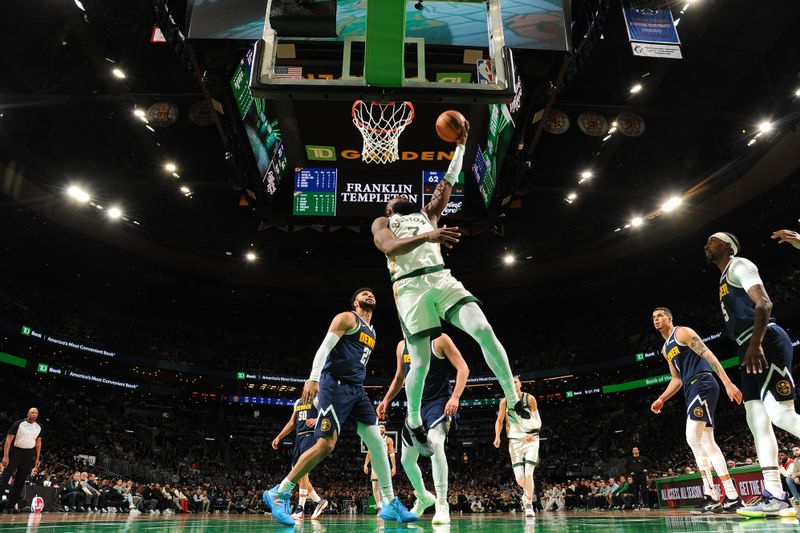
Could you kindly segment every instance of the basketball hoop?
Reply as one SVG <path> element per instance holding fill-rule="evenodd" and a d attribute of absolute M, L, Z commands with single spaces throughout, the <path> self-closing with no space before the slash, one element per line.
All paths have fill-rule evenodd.
<path fill-rule="evenodd" d="M 356 100 L 352 108 L 352 114 L 353 122 L 362 135 L 363 140 L 362 161 L 366 163 L 390 163 L 398 160 L 398 140 L 400 135 L 412 121 L 414 117 L 414 105 L 409 101 L 384 103 L 374 102 L 366 102 L 362 100 Z"/>

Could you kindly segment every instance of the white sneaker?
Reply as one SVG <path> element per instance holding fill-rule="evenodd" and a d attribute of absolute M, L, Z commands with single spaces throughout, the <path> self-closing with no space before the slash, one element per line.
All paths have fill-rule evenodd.
<path fill-rule="evenodd" d="M 426 509 L 430 507 L 436 503 L 436 498 L 431 492 L 426 491 L 421 497 L 415 490 L 414 493 L 417 497 L 414 504 L 410 510 L 410 512 L 420 517 L 421 517 Z"/>
<path fill-rule="evenodd" d="M 436 502 L 435 507 L 435 512 L 434 516 L 432 520 L 432 524 L 450 524 L 449 505 L 447 502 L 443 503 Z"/>
<path fill-rule="evenodd" d="M 536 515 L 531 504 L 525 506 L 525 517 L 535 517 Z"/>

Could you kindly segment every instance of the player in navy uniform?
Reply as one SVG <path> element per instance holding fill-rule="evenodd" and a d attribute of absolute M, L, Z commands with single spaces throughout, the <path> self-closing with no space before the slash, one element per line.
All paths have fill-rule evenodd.
<path fill-rule="evenodd" d="M 343 424 L 351 417 L 356 423 L 357 432 L 372 455 L 373 464 L 384 500 L 380 517 L 385 520 L 408 522 L 418 520 L 418 516 L 410 513 L 394 495 L 387 452 L 377 424 L 377 417 L 363 386 L 368 361 L 376 342 L 376 333 L 370 323 L 376 304 L 375 297 L 371 289 L 363 288 L 356 291 L 351 298 L 351 311 L 340 313 L 335 316 L 321 345 L 315 355 L 309 380 L 305 382 L 301 402 L 308 405 L 318 396 L 318 415 L 315 431 L 318 441 L 301 455 L 286 478 L 272 489 L 264 491 L 263 499 L 278 522 L 288 526 L 296 525 L 289 513 L 291 494 L 297 483 L 333 451 Z"/>
<path fill-rule="evenodd" d="M 450 420 L 458 410 L 460 397 L 466 385 L 469 369 L 460 352 L 448 335 L 443 334 L 431 342 L 432 357 L 424 385 L 421 406 L 421 415 L 425 424 L 429 428 L 428 437 L 433 449 L 431 460 L 436 497 L 426 490 L 422 477 L 422 473 L 417 463 L 420 454 L 413 445 L 405 425 L 402 432 L 403 449 L 401 459 L 401 463 L 415 491 L 416 500 L 411 512 L 420 516 L 430 505 L 436 505 L 432 524 L 450 524 L 449 507 L 447 499 L 448 477 L 448 467 L 444 446 Z M 396 374 L 383 400 L 378 407 L 379 416 L 384 417 L 392 400 L 399 392 L 411 367 L 411 356 L 404 340 L 399 342 L 396 349 L 397 361 Z M 456 368 L 455 388 L 450 387 L 449 372 L 451 367 Z"/>
<path fill-rule="evenodd" d="M 720 362 L 693 329 L 674 325 L 672 312 L 666 306 L 653 309 L 652 318 L 655 329 L 659 331 L 665 340 L 661 353 L 667 361 L 672 377 L 666 389 L 651 405 L 651 411 L 656 414 L 660 413 L 666 401 L 673 396 L 683 387 L 687 410 L 686 439 L 694 455 L 703 480 L 705 499 L 696 509 L 693 513 L 720 512 L 732 512 L 741 507 L 742 503 L 734 484 L 728 472 L 726 460 L 714 438 L 714 420 L 719 391 L 719 387 L 711 372 L 717 372 L 731 401 L 741 404 L 743 394 L 731 381 Z M 725 502 L 720 502 L 720 496 L 713 483 L 712 467 L 716 471 L 725 490 Z"/>
<path fill-rule="evenodd" d="M 294 430 L 295 434 L 292 462 L 292 467 L 304 452 L 311 448 L 317 439 L 314 433 L 318 410 L 318 401 L 316 397 L 312 403 L 306 404 L 299 399 L 294 402 L 292 413 L 288 422 L 272 442 L 272 448 L 277 450 L 282 439 Z M 306 500 L 310 497 L 316 505 L 311 517 L 312 520 L 317 519 L 328 505 L 328 501 L 317 494 L 309 479 L 309 475 L 307 474 L 300 480 L 299 487 L 298 506 L 292 515 L 293 519 L 303 519 Z"/>
<path fill-rule="evenodd" d="M 791 340 L 783 329 L 777 325 L 771 315 L 772 305 L 756 267 L 751 261 L 737 256 L 740 250 L 739 240 L 730 233 L 718 232 L 709 237 L 704 248 L 708 262 L 715 264 L 721 272 L 719 287 L 719 298 L 729 337 L 739 345 L 741 383 L 748 424 L 753 436 L 764 480 L 764 493 L 736 512 L 749 517 L 778 516 L 795 516 L 796 512 L 788 500 L 788 495 L 782 489 L 777 458 L 778 447 L 772 424 L 800 438 L 800 416 L 794 410 L 795 388 L 791 372 L 793 351 Z"/>

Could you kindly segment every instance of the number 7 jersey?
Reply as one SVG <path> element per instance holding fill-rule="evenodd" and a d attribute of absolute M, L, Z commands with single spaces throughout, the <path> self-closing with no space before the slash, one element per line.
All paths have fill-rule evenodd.
<path fill-rule="evenodd" d="M 437 243 L 430 243 L 426 242 L 406 254 L 394 256 L 387 256 L 387 262 L 392 281 L 416 271 L 432 267 L 443 266 L 444 262 L 441 253 L 441 246 Z M 425 213 L 419 212 L 408 215 L 395 214 L 389 217 L 388 227 L 397 239 L 416 236 L 417 235 L 436 230 Z"/>
<path fill-rule="evenodd" d="M 348 384 L 357 385 L 363 384 L 366 374 L 366 366 L 376 342 L 376 334 L 374 328 L 363 320 L 357 313 L 353 312 L 357 322 L 356 326 L 351 330 L 347 331 L 339 340 L 329 354 L 323 369 L 323 374 L 327 373 L 337 380 Z"/>

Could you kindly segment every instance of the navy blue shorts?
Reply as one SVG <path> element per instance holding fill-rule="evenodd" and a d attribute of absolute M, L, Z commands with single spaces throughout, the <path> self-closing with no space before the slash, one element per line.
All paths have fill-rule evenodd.
<path fill-rule="evenodd" d="M 427 403 L 423 403 L 421 407 L 421 417 L 425 425 L 429 430 L 439 424 L 448 422 L 449 418 L 444 414 L 444 410 L 449 397 L 447 398 L 437 399 Z"/>
<path fill-rule="evenodd" d="M 293 467 L 302 454 L 313 446 L 316 443 L 317 439 L 314 432 L 311 431 L 296 435 L 293 452 L 292 463 Z"/>
<path fill-rule="evenodd" d="M 683 384 L 687 410 L 687 417 L 689 420 L 704 421 L 710 427 L 714 427 L 714 418 L 719 395 L 719 386 L 715 377 L 711 373 L 703 372 L 692 377 Z"/>
<path fill-rule="evenodd" d="M 315 433 L 316 437 L 325 436 L 331 436 L 335 432 L 339 435 L 342 426 L 349 418 L 367 425 L 377 425 L 377 417 L 376 412 L 364 389 L 363 385 L 355 385 L 341 382 L 328 374 L 324 374 L 321 379 L 318 397 L 319 406 Z"/>
<path fill-rule="evenodd" d="M 741 385 L 744 401 L 757 400 L 763 401 L 768 393 L 772 394 L 773 398 L 778 401 L 795 400 L 796 392 L 791 372 L 793 355 L 793 348 L 791 340 L 785 330 L 776 324 L 771 324 L 766 330 L 762 346 L 769 367 L 760 374 L 748 374 L 744 367 L 740 367 Z M 747 349 L 749 341 L 739 347 L 738 354 L 741 362 Z"/>

